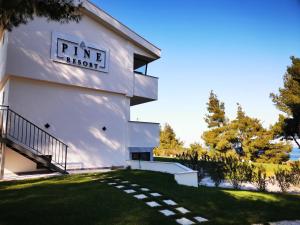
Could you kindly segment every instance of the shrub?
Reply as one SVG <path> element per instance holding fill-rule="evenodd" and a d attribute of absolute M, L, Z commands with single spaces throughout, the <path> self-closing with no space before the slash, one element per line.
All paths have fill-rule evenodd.
<path fill-rule="evenodd" d="M 234 189 L 240 189 L 243 182 L 251 182 L 253 173 L 253 167 L 252 165 L 245 162 L 240 162 L 237 157 L 231 156 L 229 156 L 225 158 L 225 164 L 226 176 L 229 180 L 231 184 L 232 184 Z"/>
<path fill-rule="evenodd" d="M 209 166 L 208 172 L 216 187 L 218 187 L 220 184 L 225 178 L 225 167 L 224 162 L 220 161 L 215 161 L 214 163 L 210 163 L 210 168 Z"/>
<path fill-rule="evenodd" d="M 279 168 L 275 171 L 275 177 L 274 177 L 278 184 L 282 192 L 286 192 L 289 188 L 292 182 L 292 174 L 289 170 L 285 169 Z"/>
<path fill-rule="evenodd" d="M 291 163 L 291 183 L 296 186 L 299 185 L 300 185 L 300 161 L 296 161 L 296 162 Z"/>
<path fill-rule="evenodd" d="M 253 172 L 253 177 L 252 181 L 259 191 L 266 191 L 266 187 L 268 182 L 268 178 L 266 173 L 266 169 L 262 166 L 258 166 Z"/>

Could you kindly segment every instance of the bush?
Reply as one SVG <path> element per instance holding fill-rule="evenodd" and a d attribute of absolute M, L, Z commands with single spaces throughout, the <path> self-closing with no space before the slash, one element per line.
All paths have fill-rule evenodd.
<path fill-rule="evenodd" d="M 245 162 L 240 162 L 237 158 L 233 156 L 230 156 L 225 158 L 225 166 L 226 176 L 229 180 L 231 184 L 232 184 L 234 189 L 240 189 L 243 182 L 251 182 L 252 180 L 253 171 L 253 167 L 252 165 Z"/>
<path fill-rule="evenodd" d="M 291 179 L 292 177 L 291 183 L 296 186 L 300 185 L 300 161 L 296 161 L 296 162 L 291 163 Z"/>
<path fill-rule="evenodd" d="M 216 187 L 218 187 L 220 184 L 225 178 L 225 167 L 224 162 L 220 161 L 216 161 L 218 162 L 210 163 L 210 166 L 208 172 Z"/>
<path fill-rule="evenodd" d="M 253 177 L 252 181 L 259 191 L 266 191 L 266 187 L 268 182 L 268 178 L 266 173 L 266 169 L 262 166 L 258 166 L 253 172 Z"/>
<path fill-rule="evenodd" d="M 274 177 L 278 184 L 282 192 L 286 192 L 289 188 L 291 184 L 293 179 L 292 174 L 289 170 L 284 169 L 280 168 L 278 168 L 275 172 L 275 177 Z"/>

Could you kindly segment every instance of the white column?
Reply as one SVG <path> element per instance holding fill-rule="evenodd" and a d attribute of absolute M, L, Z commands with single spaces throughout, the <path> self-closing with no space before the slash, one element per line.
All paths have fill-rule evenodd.
<path fill-rule="evenodd" d="M 4 178 L 4 172 L 5 156 L 5 144 L 2 142 L 0 145 L 1 145 L 0 150 L 0 180 Z"/>

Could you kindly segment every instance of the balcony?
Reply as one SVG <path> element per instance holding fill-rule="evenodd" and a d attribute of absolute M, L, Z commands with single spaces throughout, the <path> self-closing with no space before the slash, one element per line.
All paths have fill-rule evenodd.
<path fill-rule="evenodd" d="M 137 73 L 134 73 L 134 87 L 133 96 L 131 99 L 131 103 L 130 101 L 131 106 L 140 104 L 152 101 L 157 100 L 158 96 L 158 78 L 153 76 L 145 75 Z"/>
<path fill-rule="evenodd" d="M 129 121 L 129 148 L 152 148 L 156 147 L 159 143 L 159 124 L 157 123 L 152 123 L 133 121 Z"/>

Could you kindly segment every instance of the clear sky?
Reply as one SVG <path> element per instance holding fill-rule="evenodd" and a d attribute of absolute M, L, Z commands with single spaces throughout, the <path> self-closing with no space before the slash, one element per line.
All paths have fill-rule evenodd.
<path fill-rule="evenodd" d="M 300 0 L 171 0 L 92 0 L 99 6 L 107 12 L 162 49 L 162 58 L 150 64 L 148 70 L 150 75 L 159 76 L 159 101 L 132 107 L 131 112 L 132 119 L 159 122 L 163 124 L 167 122 L 173 127 L 180 139 L 187 145 L 194 141 L 201 142 L 201 134 L 207 128 L 203 119 L 206 113 L 206 104 L 210 90 L 214 90 L 221 100 L 225 102 L 226 112 L 229 118 L 235 117 L 237 101 L 241 104 L 248 115 L 258 118 L 267 126 L 276 121 L 279 112 L 273 105 L 268 93 L 276 91 L 282 84 L 282 77 L 290 61 L 289 56 L 294 55 L 300 57 Z"/>

